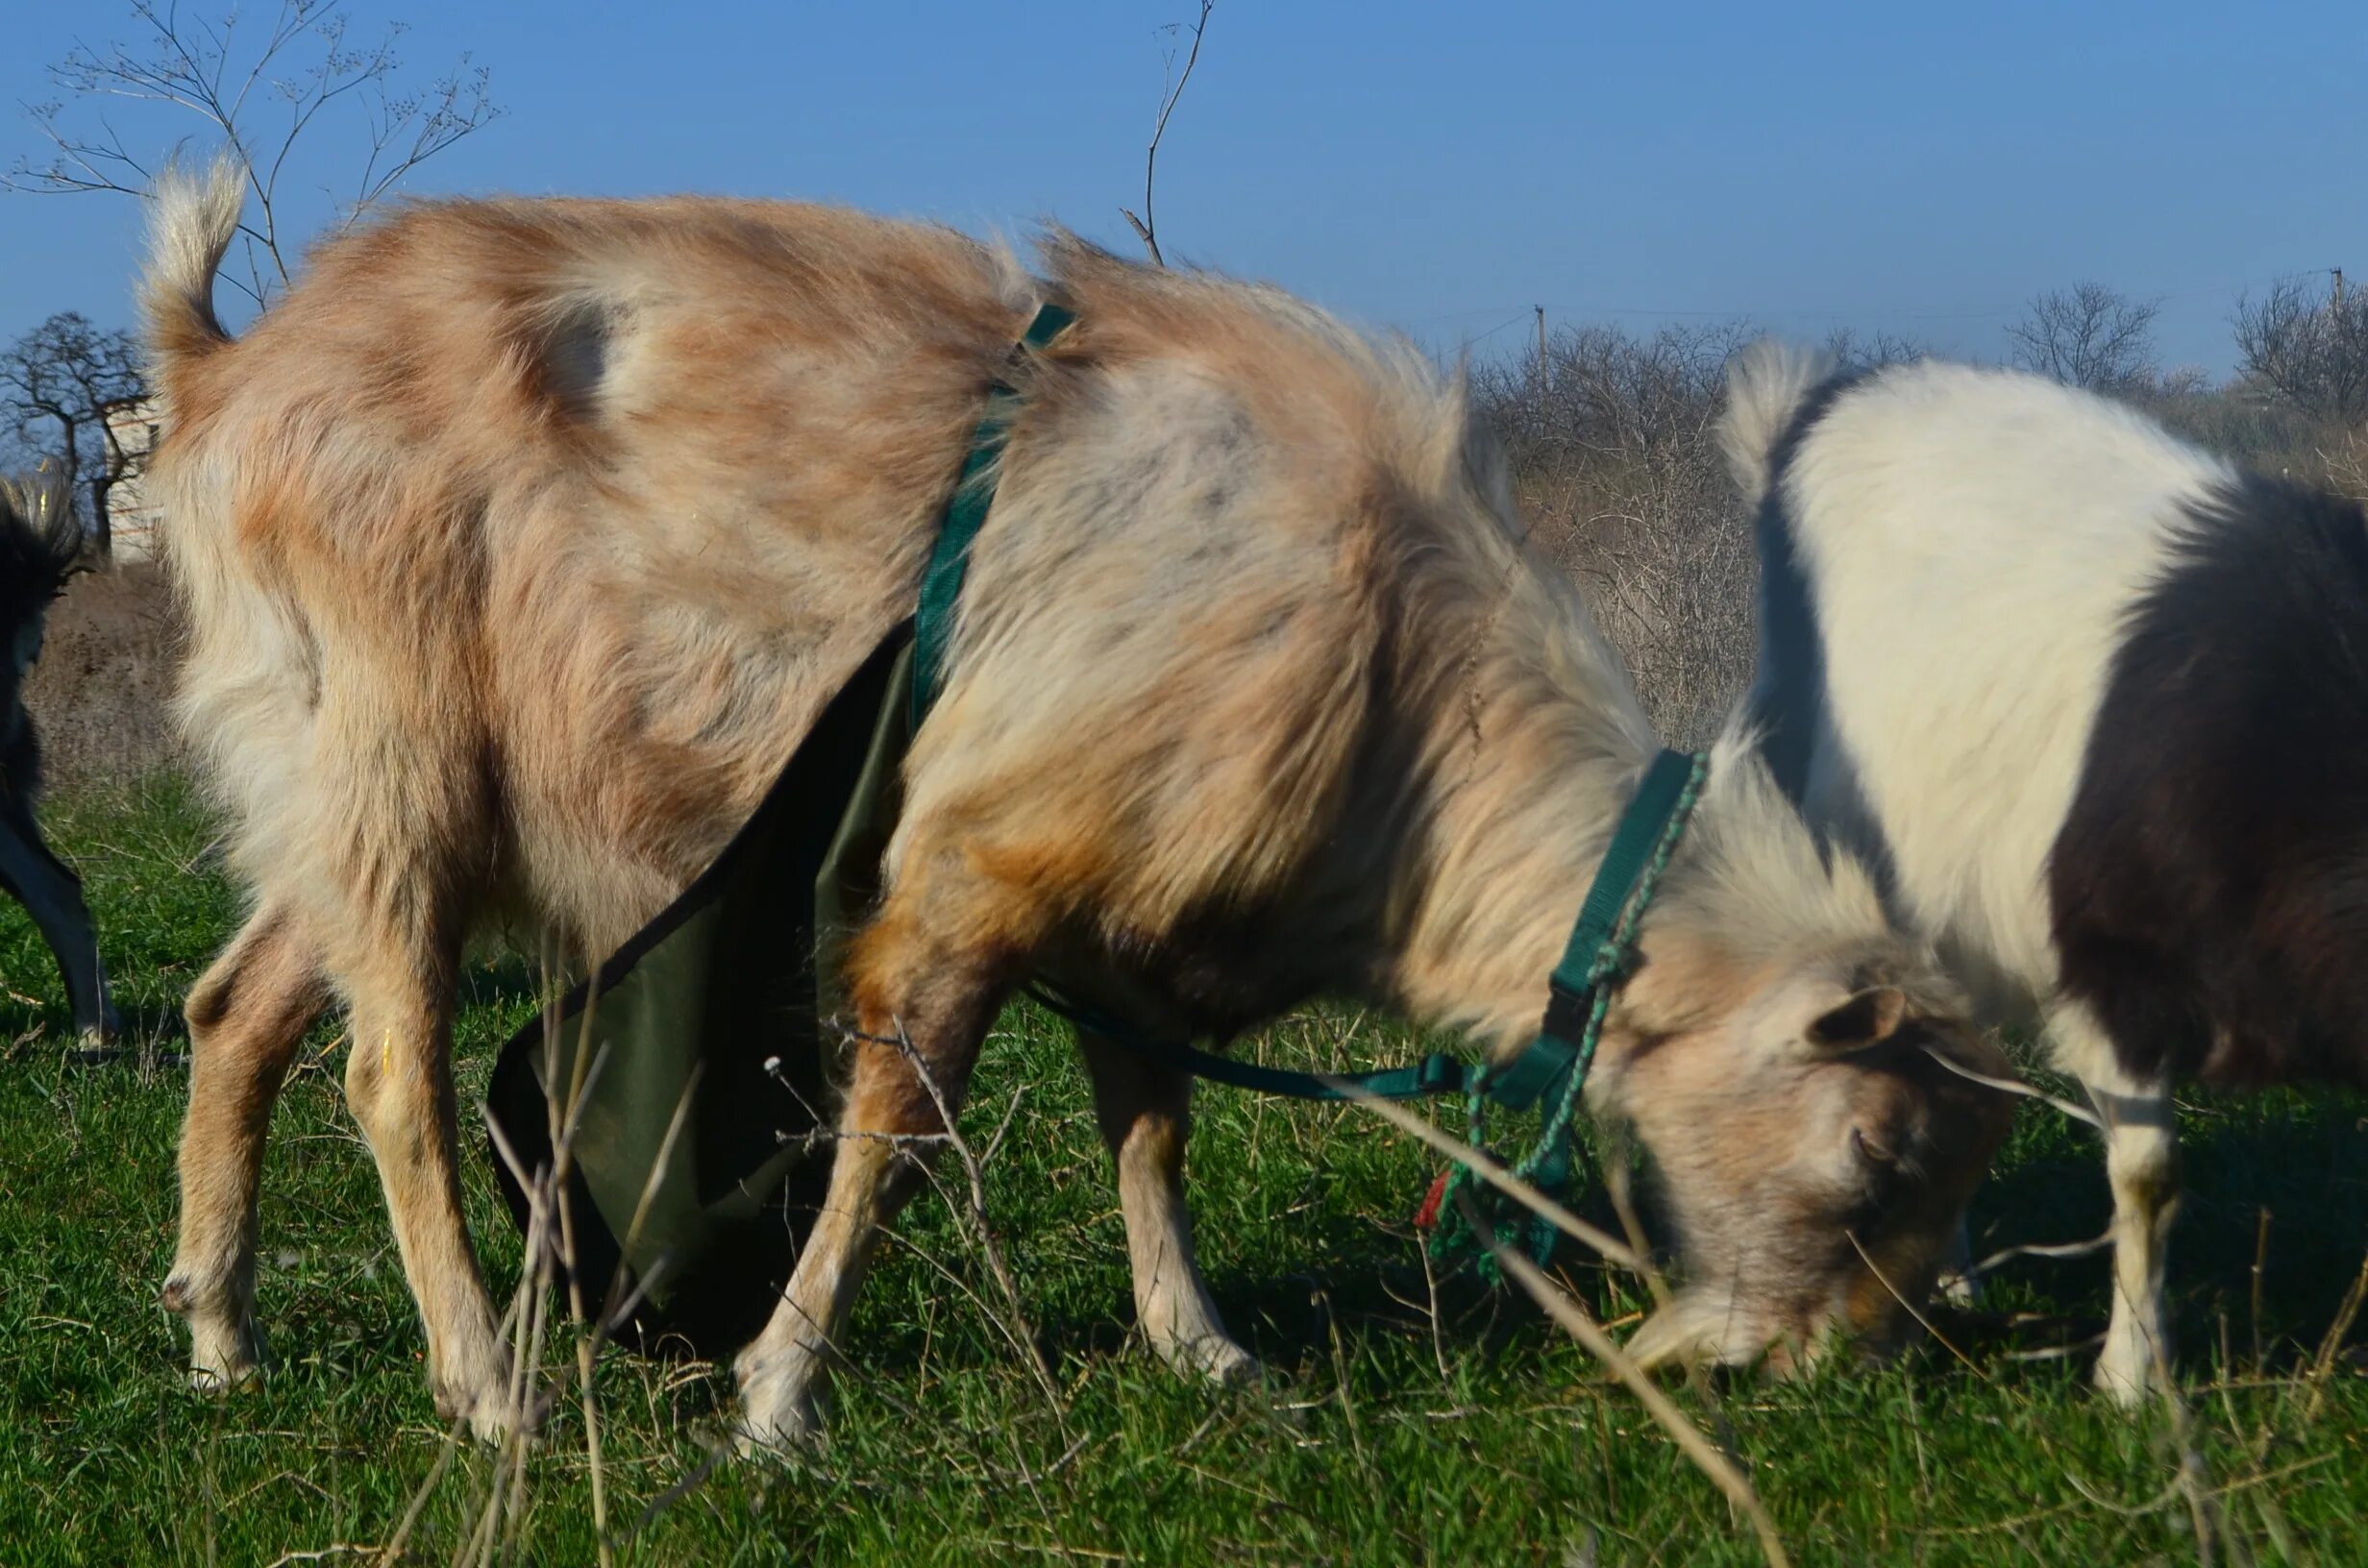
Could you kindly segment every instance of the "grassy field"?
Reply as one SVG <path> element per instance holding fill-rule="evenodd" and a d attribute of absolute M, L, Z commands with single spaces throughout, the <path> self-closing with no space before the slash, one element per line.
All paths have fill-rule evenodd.
<path fill-rule="evenodd" d="M 1739 1563 L 1761 1560 L 1750 1533 L 1633 1401 L 1532 1311 L 1452 1277 L 1431 1288 L 1408 1219 L 1433 1170 L 1425 1156 L 1365 1115 L 1207 1091 L 1193 1158 L 1204 1262 L 1225 1312 L 1273 1372 L 1264 1392 L 1228 1394 L 1172 1380 L 1131 1341 L 1121 1222 L 1080 1075 L 1049 1020 L 1015 1010 L 991 1043 L 970 1124 L 992 1129 L 1016 1094 L 1025 1101 L 987 1176 L 988 1206 L 1058 1382 L 1056 1398 L 1024 1367 L 980 1304 L 998 1299 L 960 1213 L 934 1196 L 913 1205 L 860 1307 L 831 1442 L 803 1464 L 711 1462 L 729 1385 L 714 1369 L 609 1354 L 597 1379 L 610 1532 L 618 1561 Z M 570 1395 L 530 1451 L 513 1501 L 488 1510 L 497 1458 L 447 1439 L 419 1377 L 421 1344 L 367 1156 L 341 1107 L 333 1030 L 309 1043 L 278 1114 L 265 1181 L 260 1306 L 276 1366 L 263 1386 L 212 1400 L 183 1386 L 184 1335 L 154 1300 L 172 1248 L 172 1152 L 184 1093 L 177 1001 L 235 920 L 235 898 L 209 862 L 207 820 L 174 785 L 57 805 L 53 837 L 83 867 L 124 1009 L 149 1049 L 98 1063 L 74 1056 L 49 958 L 12 903 L 0 912 L 0 1551 L 6 1563 L 371 1561 L 404 1526 L 418 1559 L 459 1558 L 489 1516 L 495 1556 L 540 1563 L 590 1562 L 596 1555 L 582 1415 Z M 2368 1559 L 2368 1378 L 2357 1344 L 2323 1346 L 2368 1250 L 2368 1108 L 2358 1098 L 2277 1096 L 2192 1103 L 2184 1119 L 2192 1188 L 2176 1252 L 2188 1435 L 2161 1412 L 2129 1420 L 2086 1396 L 2082 1358 L 2018 1359 L 2010 1338 L 1964 1324 L 1965 1360 L 1933 1345 L 1882 1371 L 1836 1371 L 1798 1385 L 1726 1380 L 1712 1407 L 1679 1386 L 1681 1405 L 1726 1433 L 1799 1563 L 2360 1562 Z M 1977 1245 L 2078 1238 L 2101 1229 L 2106 1196 L 2092 1142 L 2049 1112 L 2030 1110 L 1976 1212 Z M 2101 1263 L 2010 1264 L 1985 1309 L 2095 1318 L 2105 1302 Z M 481 1086 L 493 1045 L 532 1009 L 519 983 L 493 969 L 475 977 L 459 1041 L 465 1090 Z M 498 1294 L 515 1284 L 521 1249 L 473 1142 L 471 1213 Z M 1281 1061 L 1321 1057 L 1352 1025 L 1337 1017 L 1288 1026 L 1251 1047 Z M 1609 1318 L 1635 1307 L 1634 1286 L 1565 1259 L 1578 1288 Z M 1411 1042 L 1367 1026 L 1344 1048 L 1362 1061 L 1401 1055 Z M 2186 1493 L 2174 1484 L 2183 1447 L 2201 1466 Z"/>

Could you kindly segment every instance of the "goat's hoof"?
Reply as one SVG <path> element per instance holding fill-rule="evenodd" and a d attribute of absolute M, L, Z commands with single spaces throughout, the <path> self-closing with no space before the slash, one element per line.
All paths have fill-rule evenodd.
<path fill-rule="evenodd" d="M 2097 1362 L 2092 1375 L 2093 1385 L 2101 1395 L 2123 1409 L 2134 1409 L 2144 1403 L 2155 1383 L 2153 1359 L 2141 1344 L 2133 1352 L 2109 1340 Z"/>
<path fill-rule="evenodd" d="M 809 1398 L 791 1398 L 760 1409 L 752 1403 L 744 1402 L 731 1433 L 737 1454 L 744 1459 L 763 1457 L 791 1460 L 819 1451 L 825 1437 L 826 1418 L 817 1402 Z"/>
<path fill-rule="evenodd" d="M 1221 1331 L 1190 1336 L 1179 1335 L 1152 1339 L 1151 1348 L 1164 1363 L 1181 1375 L 1202 1379 L 1227 1388 L 1255 1387 L 1264 1382 L 1266 1368 L 1248 1352 Z"/>
<path fill-rule="evenodd" d="M 260 1335 L 251 1320 L 239 1315 L 208 1311 L 197 1304 L 195 1290 L 185 1280 L 176 1277 L 169 1279 L 160 1294 L 160 1305 L 187 1319 L 191 1332 L 191 1348 L 186 1377 L 189 1386 L 202 1393 L 222 1392 L 259 1380 L 264 1356 Z"/>
<path fill-rule="evenodd" d="M 744 1459 L 763 1455 L 786 1459 L 811 1453 L 821 1446 L 827 1421 L 826 1393 L 818 1372 L 803 1375 L 745 1357 L 737 1368 L 741 1401 L 731 1434 L 738 1453 Z"/>
<path fill-rule="evenodd" d="M 539 1424 L 540 1408 L 531 1406 L 523 1410 L 512 1401 L 506 1386 L 491 1391 L 467 1389 L 448 1383 L 432 1385 L 434 1408 L 445 1422 L 464 1422 L 473 1438 L 489 1446 L 501 1446 L 514 1432 L 530 1436 Z"/>
<path fill-rule="evenodd" d="M 1203 1339 L 1189 1349 L 1178 1364 L 1196 1370 L 1203 1377 L 1221 1387 L 1238 1389 L 1259 1386 L 1265 1382 L 1266 1368 L 1254 1356 L 1229 1338 Z"/>
<path fill-rule="evenodd" d="M 481 1340 L 456 1338 L 440 1358 L 432 1353 L 429 1379 L 436 1411 L 448 1422 L 463 1421 L 474 1437 L 487 1444 L 500 1444 L 514 1432 L 531 1435 L 537 1426 L 543 1407 L 530 1396 L 523 1409 L 510 1384 L 509 1367 L 489 1329 Z"/>
<path fill-rule="evenodd" d="M 252 1360 L 242 1364 L 202 1363 L 193 1361 L 185 1373 L 187 1385 L 195 1392 L 205 1395 L 219 1395 L 259 1383 L 261 1377 L 260 1366 Z"/>

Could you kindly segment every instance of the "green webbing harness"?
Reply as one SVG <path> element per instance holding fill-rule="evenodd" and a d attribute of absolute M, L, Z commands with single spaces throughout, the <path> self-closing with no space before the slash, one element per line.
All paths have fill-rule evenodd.
<path fill-rule="evenodd" d="M 914 652 L 910 687 L 911 725 L 916 731 L 943 688 L 947 652 L 972 546 L 992 506 L 998 476 L 996 465 L 1004 448 L 1020 393 L 1006 381 L 998 380 L 989 387 L 986 410 L 979 421 L 921 583 L 914 621 Z M 1020 341 L 1012 349 L 1007 363 L 1016 369 L 1030 354 L 1043 350 L 1074 321 L 1074 313 L 1048 302 L 1041 306 Z"/>
<path fill-rule="evenodd" d="M 1483 1149 L 1483 1110 L 1487 1100 L 1517 1111 L 1543 1101 L 1542 1131 L 1527 1154 L 1512 1164 L 1511 1174 L 1557 1199 L 1569 1190 L 1575 1167 L 1575 1121 L 1611 1000 L 1629 973 L 1638 927 L 1687 825 L 1707 774 L 1707 756 L 1664 749 L 1656 755 L 1619 821 L 1549 983 L 1549 995 L 1542 1029 L 1525 1049 L 1468 1097 L 1468 1141 Z M 1441 1175 L 1417 1220 L 1434 1229 L 1436 1251 L 1473 1250 L 1485 1271 L 1492 1271 L 1492 1253 L 1469 1234 L 1455 1196 L 1468 1188 L 1503 1241 L 1515 1241 L 1526 1217 L 1530 1255 L 1542 1266 L 1552 1252 L 1557 1234 L 1552 1222 L 1506 1200 L 1461 1164 Z"/>
<path fill-rule="evenodd" d="M 1707 771 L 1706 756 L 1664 749 L 1653 760 L 1616 827 L 1550 983 L 1541 1032 L 1508 1064 L 1478 1068 L 1447 1053 L 1434 1053 L 1416 1063 L 1356 1074 L 1326 1076 L 1236 1061 L 1179 1041 L 1149 1039 L 1040 983 L 1029 988 L 1035 998 L 1079 1026 L 1210 1081 L 1285 1097 L 1329 1102 L 1369 1095 L 1397 1101 L 1445 1093 L 1466 1094 L 1469 1141 L 1481 1149 L 1483 1111 L 1489 1103 L 1516 1112 L 1545 1105 L 1540 1138 L 1511 1170 L 1551 1197 L 1567 1191 L 1574 1167 L 1574 1124 L 1609 1003 L 1629 970 L 1637 927 L 1689 820 Z M 915 731 L 943 689 L 947 653 L 972 547 L 991 509 L 1000 457 L 1020 393 L 999 380 L 994 384 L 923 578 L 914 622 L 909 715 Z M 1417 1219 L 1442 1250 L 1470 1243 L 1451 1196 L 1475 1181 L 1460 1164 L 1439 1178 Z M 1074 319 L 1073 312 L 1047 303 L 1011 353 L 1013 365 L 1050 344 Z M 1507 1239 L 1520 1223 L 1491 1187 L 1473 1190 Z M 1532 1217 L 1529 1249 L 1542 1264 L 1556 1235 L 1550 1223 Z"/>

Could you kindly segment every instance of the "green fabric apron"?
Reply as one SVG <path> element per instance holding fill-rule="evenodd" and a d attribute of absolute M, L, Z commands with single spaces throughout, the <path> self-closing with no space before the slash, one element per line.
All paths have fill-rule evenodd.
<path fill-rule="evenodd" d="M 586 1311 L 597 1311 L 622 1262 L 628 1320 L 617 1327 L 644 1345 L 723 1356 L 762 1328 L 788 1279 L 827 1177 L 840 1059 L 838 951 L 878 894 L 878 871 L 900 801 L 900 765 L 910 740 L 911 625 L 891 632 L 825 709 L 757 809 L 710 868 L 629 943 L 506 1043 L 492 1077 L 487 1112 L 525 1170 L 553 1164 L 553 1106 L 578 1105 L 567 1202 Z M 497 1147 L 492 1164 L 520 1229 L 529 1224 L 528 1197 Z M 679 1106 L 684 1125 L 666 1145 Z"/>

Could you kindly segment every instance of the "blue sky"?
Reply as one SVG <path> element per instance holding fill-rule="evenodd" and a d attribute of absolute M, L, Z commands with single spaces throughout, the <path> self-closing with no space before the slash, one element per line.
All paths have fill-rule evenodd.
<path fill-rule="evenodd" d="M 2002 355 L 2002 329 L 2033 292 L 2090 277 L 2161 302 L 2161 357 L 2226 371 L 2232 301 L 2282 274 L 2346 266 L 2368 287 L 2367 4 L 2024 4 L 1972 6 L 1326 4 L 1219 0 L 1201 61 L 1161 154 L 1157 218 L 1168 255 L 1266 279 L 1437 347 L 1508 344 L 1542 303 L 1555 324 L 1743 318 L 1807 337 L 1842 325 L 1905 332 L 1960 355 Z M 1049 215 L 1123 249 L 1134 243 L 1117 209 L 1140 199 L 1144 144 L 1163 81 L 1161 25 L 1187 16 L 1195 0 L 986 5 L 351 0 L 358 30 L 407 19 L 406 62 L 424 77 L 465 51 L 489 68 L 505 118 L 422 170 L 409 190 L 636 193 L 689 189 L 832 199 L 985 232 Z M 126 324 L 138 216 L 119 198 L 0 195 L 0 334 L 64 307 Z M 0 163 L 40 147 L 14 106 L 54 96 L 39 68 L 72 45 L 134 33 L 120 0 L 5 0 L 10 46 L 0 57 Z M 294 184 L 302 224 L 332 210 L 319 186 L 351 165 L 356 126 L 324 118 Z M 131 109 L 116 123 L 145 151 L 203 128 Z"/>

